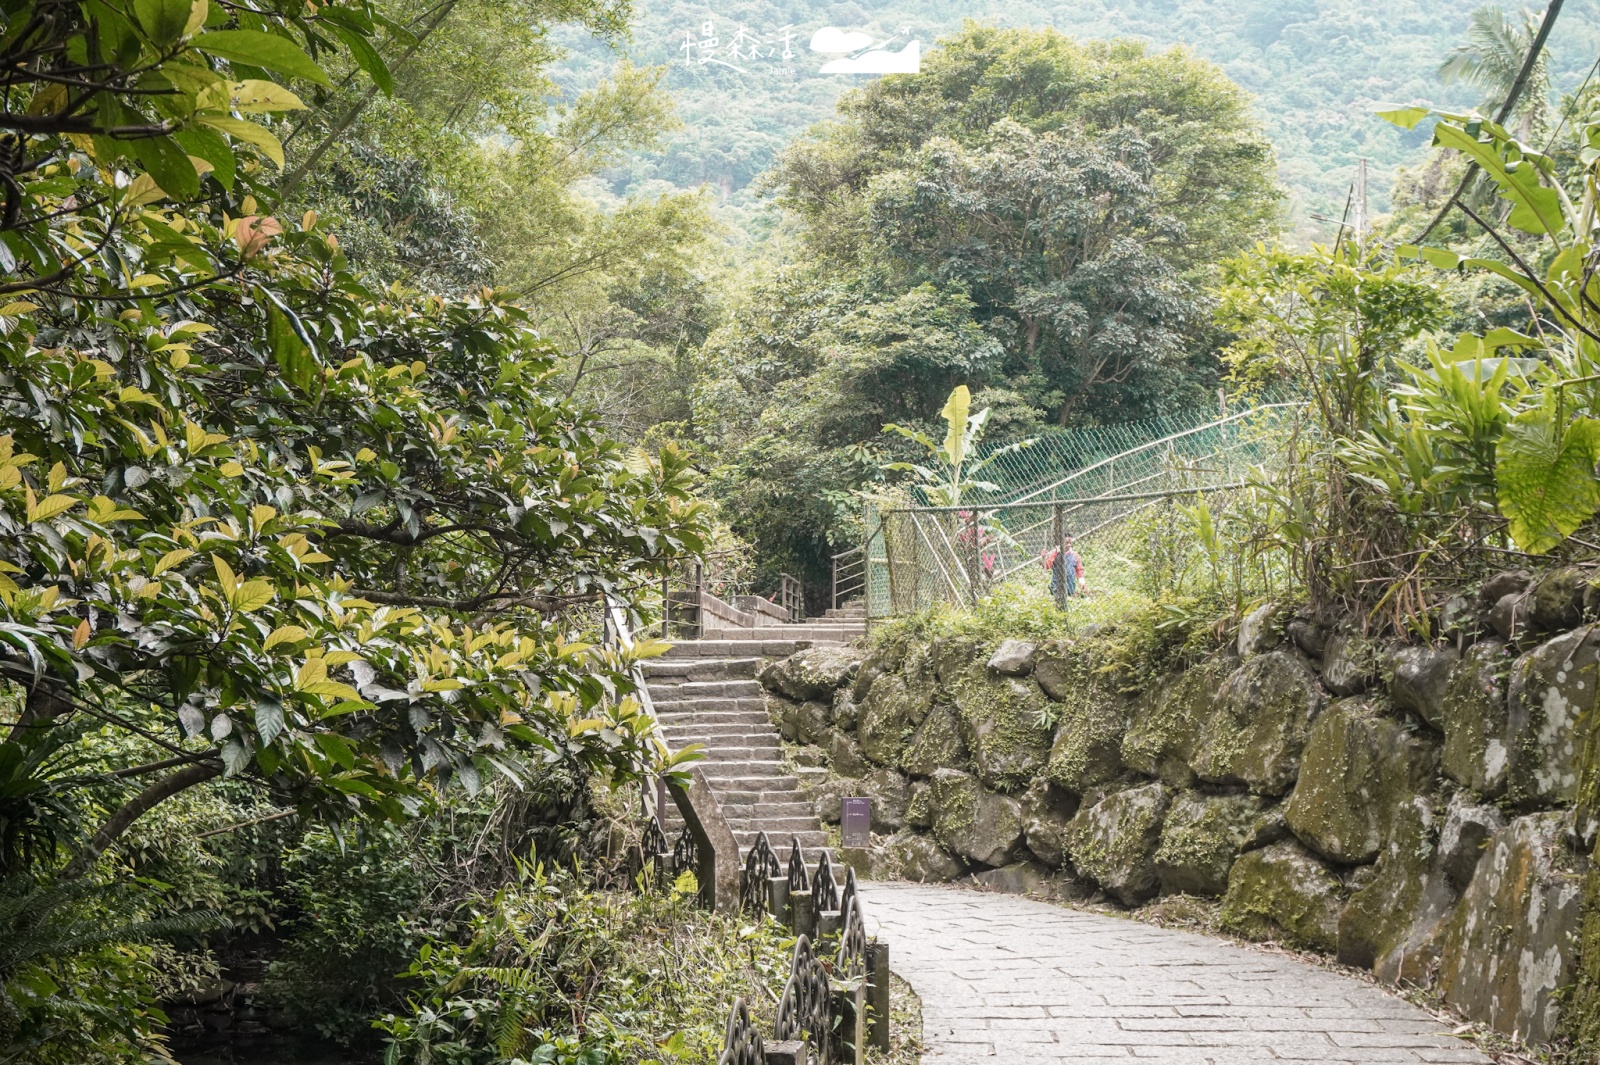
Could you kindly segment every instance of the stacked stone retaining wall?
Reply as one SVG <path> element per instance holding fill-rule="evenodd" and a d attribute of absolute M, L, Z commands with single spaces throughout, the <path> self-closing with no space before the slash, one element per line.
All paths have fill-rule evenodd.
<path fill-rule="evenodd" d="M 873 650 L 813 649 L 767 667 L 761 675 L 777 723 L 802 763 L 827 767 L 810 789 L 821 818 L 837 822 L 843 795 L 873 795 L 872 874 L 930 881 L 972 876 L 991 885 L 1138 907 L 1174 894 L 1217 897 L 1224 928 L 1329 954 L 1388 980 L 1430 988 L 1465 1015 L 1534 1042 L 1593 1027 L 1586 964 L 1600 976 L 1600 958 L 1581 957 L 1585 880 L 1600 818 L 1594 709 L 1600 659 L 1600 591 L 1576 568 L 1534 579 L 1524 572 L 1503 573 L 1441 611 L 1441 637 L 1428 645 L 1381 642 L 1269 603 L 1244 618 L 1225 646 L 1178 672 L 1137 683 L 1105 658 L 1113 642 L 1104 631 L 1056 642 L 884 641 Z"/>

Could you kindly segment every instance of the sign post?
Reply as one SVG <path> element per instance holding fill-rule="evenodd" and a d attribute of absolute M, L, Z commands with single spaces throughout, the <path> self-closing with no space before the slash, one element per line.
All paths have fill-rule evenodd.
<path fill-rule="evenodd" d="M 842 847 L 848 849 L 868 849 L 871 845 L 871 797 L 844 797 L 842 801 L 842 822 L 841 827 Z"/>

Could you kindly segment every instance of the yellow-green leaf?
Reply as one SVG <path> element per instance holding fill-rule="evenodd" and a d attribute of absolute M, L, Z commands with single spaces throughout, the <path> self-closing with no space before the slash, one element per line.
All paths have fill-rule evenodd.
<path fill-rule="evenodd" d="M 235 609 L 246 613 L 256 610 L 270 602 L 276 595 L 276 587 L 268 580 L 251 580 L 239 585 L 228 597 L 230 603 Z"/>
<path fill-rule="evenodd" d="M 159 559 L 152 571 L 152 576 L 158 576 L 170 569 L 180 564 L 196 553 L 192 549 L 184 548 L 178 548 L 167 552 Z"/>
<path fill-rule="evenodd" d="M 285 643 L 293 643 L 309 638 L 309 633 L 303 627 L 296 625 L 286 625 L 275 628 L 264 641 L 263 648 L 268 650 Z"/>
<path fill-rule="evenodd" d="M 29 523 L 47 521 L 65 512 L 79 502 L 77 498 L 69 495 L 61 494 L 47 496 L 44 500 L 36 502 L 31 488 L 27 494 L 27 511 L 26 516 Z"/>
<path fill-rule="evenodd" d="M 240 141 L 250 144 L 258 148 L 281 169 L 284 164 L 284 155 L 281 143 L 275 135 L 258 124 L 224 115 L 202 114 L 196 116 L 196 121 L 203 125 L 229 135 Z"/>
<path fill-rule="evenodd" d="M 225 597 L 231 602 L 238 585 L 237 578 L 228 563 L 219 556 L 213 556 L 213 561 L 217 576 Z"/>

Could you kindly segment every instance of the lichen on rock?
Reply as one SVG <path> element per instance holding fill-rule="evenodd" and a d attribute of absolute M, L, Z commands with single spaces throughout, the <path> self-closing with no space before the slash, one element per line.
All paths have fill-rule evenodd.
<path fill-rule="evenodd" d="M 1505 676 L 1512 664 L 1503 641 L 1484 638 L 1470 647 L 1452 670 L 1441 712 L 1441 726 L 1445 737 L 1441 759 L 1442 769 L 1451 779 L 1490 799 L 1504 793 L 1510 753 L 1505 738 L 1507 717 Z"/>
<path fill-rule="evenodd" d="M 1507 798 L 1525 808 L 1574 800 L 1578 792 L 1580 758 L 1592 720 L 1600 674 L 1600 637 L 1590 627 L 1552 638 L 1518 658 L 1512 668 L 1507 695 L 1506 731 L 1502 739 L 1510 753 L 1506 776 Z"/>
<path fill-rule="evenodd" d="M 1246 795 L 1209 796 L 1190 791 L 1177 796 L 1168 809 L 1153 862 L 1163 894 L 1221 895 L 1227 891 L 1229 870 L 1237 856 L 1253 840 L 1264 803 L 1258 796 Z"/>
<path fill-rule="evenodd" d="M 1279 940 L 1294 947 L 1331 953 L 1337 948 L 1338 922 L 1343 902 L 1343 889 L 1339 880 L 1326 866 L 1296 841 L 1288 840 L 1244 854 L 1232 866 L 1222 912 L 1223 926 L 1255 940 Z"/>
<path fill-rule="evenodd" d="M 1014 799 L 986 791 L 975 776 L 952 769 L 941 769 L 934 774 L 930 783 L 930 803 L 933 813 L 933 830 L 935 838 L 948 850 L 956 855 L 984 865 L 1000 867 L 1014 858 L 1022 839 L 1022 818 L 1020 804 Z"/>
<path fill-rule="evenodd" d="M 1519 817 L 1493 836 L 1444 933 L 1438 988 L 1447 1003 L 1495 1028 L 1535 1042 L 1550 1039 L 1558 1029 L 1562 989 L 1574 976 L 1581 920 L 1583 879 L 1565 845 L 1565 815 L 1557 811 Z"/>
<path fill-rule="evenodd" d="M 1353 894 L 1340 917 L 1338 929 L 1338 959 L 1346 964 L 1371 969 L 1383 980 L 1425 985 L 1438 959 L 1442 924 L 1450 913 L 1457 894 L 1444 873 L 1442 860 L 1433 842 L 1434 812 L 1427 798 L 1416 797 L 1392 812 L 1392 825 L 1372 879 Z"/>
<path fill-rule="evenodd" d="M 1098 802 L 1082 806 L 1068 826 L 1065 839 L 1068 856 L 1079 873 L 1094 881 L 1125 906 L 1135 906 L 1158 894 L 1159 886 L 1153 859 L 1160 840 L 1162 825 L 1173 791 L 1157 782 L 1143 786 L 1111 793 Z"/>
<path fill-rule="evenodd" d="M 919 882 L 939 883 L 954 880 L 966 873 L 967 865 L 940 847 L 935 838 L 922 833 L 903 831 L 892 838 L 887 845 L 888 852 L 897 864 L 899 873 L 904 879 Z"/>
<path fill-rule="evenodd" d="M 1212 714 L 1202 727 L 1195 748 L 1193 767 L 1201 779 L 1215 783 L 1242 783 L 1258 794 L 1273 796 L 1284 794 L 1293 784 L 1298 771 L 1298 762 L 1312 723 L 1326 700 L 1315 677 L 1304 663 L 1286 651 L 1272 651 L 1251 659 L 1228 676 L 1216 698 Z"/>
<path fill-rule="evenodd" d="M 1435 744 L 1408 731 L 1393 719 L 1380 714 L 1369 700 L 1353 698 L 1334 702 L 1315 722 L 1301 762 L 1297 784 L 1285 807 L 1286 822 L 1302 842 L 1329 859 L 1348 865 L 1374 862 L 1385 844 L 1393 816 L 1429 787 L 1439 762 Z"/>

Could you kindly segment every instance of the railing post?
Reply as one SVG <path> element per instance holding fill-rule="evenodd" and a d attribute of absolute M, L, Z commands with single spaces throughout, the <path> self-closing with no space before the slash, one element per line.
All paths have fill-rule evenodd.
<path fill-rule="evenodd" d="M 890 977 L 889 944 L 875 939 L 869 945 L 868 960 L 868 1000 L 870 1023 L 869 1045 L 884 1053 L 890 1049 Z"/>

